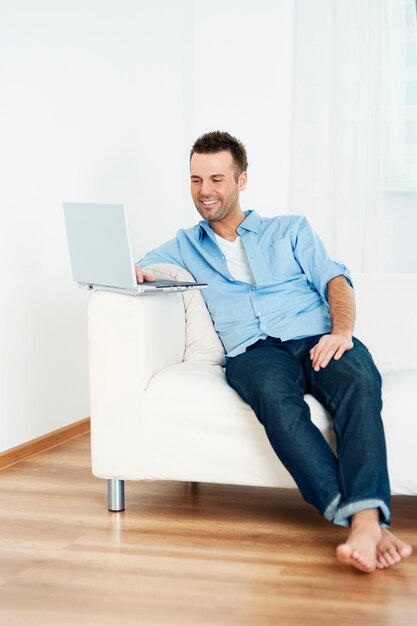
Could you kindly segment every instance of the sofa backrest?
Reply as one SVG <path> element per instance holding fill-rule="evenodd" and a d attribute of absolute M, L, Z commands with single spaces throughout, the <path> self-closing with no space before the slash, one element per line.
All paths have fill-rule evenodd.
<path fill-rule="evenodd" d="M 357 315 L 354 333 L 369 349 L 379 370 L 383 372 L 401 370 L 417 369 L 417 274 L 374 274 L 358 273 L 351 275 L 355 291 Z M 186 342 L 184 360 L 204 360 L 216 364 L 224 364 L 224 350 L 210 322 L 204 302 L 199 292 L 191 292 L 195 295 L 184 294 L 184 302 L 186 317 Z M 193 280 L 192 276 L 184 269 L 174 265 L 161 264 L 152 266 L 156 277 L 184 280 Z"/>
<path fill-rule="evenodd" d="M 355 290 L 357 317 L 354 333 L 369 349 L 379 370 L 383 372 L 401 370 L 417 369 L 417 274 L 358 274 L 351 275 Z"/>

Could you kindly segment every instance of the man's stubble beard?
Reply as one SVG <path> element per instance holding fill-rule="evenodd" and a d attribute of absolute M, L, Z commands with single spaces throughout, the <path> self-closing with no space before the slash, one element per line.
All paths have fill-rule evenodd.
<path fill-rule="evenodd" d="M 203 219 L 207 220 L 209 223 L 214 222 L 218 222 L 223 220 L 235 212 L 237 208 L 238 204 L 238 196 L 234 202 L 234 207 L 229 209 L 227 205 L 223 205 L 223 200 L 220 208 L 219 208 L 217 213 L 211 216 L 205 217 L 200 213 L 199 208 L 195 202 L 197 210 Z"/>

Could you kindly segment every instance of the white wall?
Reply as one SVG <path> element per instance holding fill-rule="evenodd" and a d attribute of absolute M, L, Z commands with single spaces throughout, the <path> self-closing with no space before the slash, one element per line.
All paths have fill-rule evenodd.
<path fill-rule="evenodd" d="M 193 139 L 202 133 L 214 130 L 227 130 L 242 140 L 248 152 L 248 187 L 241 196 L 242 209 L 255 209 L 265 216 L 289 212 L 290 152 L 290 137 L 292 118 L 292 93 L 294 22 L 294 0 L 264 0 L 252 1 L 196 0 L 193 4 L 193 70 L 192 93 L 193 115 Z M 189 203 L 194 224 L 196 220 L 194 207 Z"/>
<path fill-rule="evenodd" d="M 89 295 L 75 286 L 71 279 L 62 207 L 63 200 L 126 202 L 130 210 L 136 250 L 173 235 L 184 214 L 185 198 L 182 163 L 187 151 L 183 141 L 187 122 L 189 80 L 188 61 L 187 2 L 127 2 L 14 0 L 0 3 L 0 97 L 1 174 L 0 197 L 1 223 L 0 245 L 2 285 L 0 315 L 0 447 L 1 451 L 88 416 L 86 309 Z"/>
<path fill-rule="evenodd" d="M 127 202 L 132 242 L 137 259 L 153 246 L 173 236 L 178 228 L 195 222 L 198 218 L 189 197 L 188 154 L 196 135 L 209 130 L 228 130 L 241 138 L 249 152 L 249 184 L 241 204 L 267 214 L 288 211 L 289 135 L 291 120 L 292 33 L 294 0 L 225 1 L 177 0 L 107 0 L 0 0 L 0 217 L 0 262 L 2 283 L 0 317 L 0 452 L 9 448 L 88 416 L 86 309 L 89 295 L 72 284 L 62 210 L 62 201 Z"/>

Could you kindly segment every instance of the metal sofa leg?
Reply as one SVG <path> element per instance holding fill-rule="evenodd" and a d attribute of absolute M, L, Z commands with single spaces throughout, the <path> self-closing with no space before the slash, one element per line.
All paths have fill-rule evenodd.
<path fill-rule="evenodd" d="M 124 480 L 112 479 L 108 479 L 108 510 L 111 511 L 116 512 L 125 510 L 124 483 Z"/>

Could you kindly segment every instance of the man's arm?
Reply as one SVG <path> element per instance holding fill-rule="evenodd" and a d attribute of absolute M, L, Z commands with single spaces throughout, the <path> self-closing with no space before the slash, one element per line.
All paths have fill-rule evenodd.
<path fill-rule="evenodd" d="M 355 319 L 355 303 L 354 292 L 352 288 L 348 283 L 344 276 L 336 276 L 329 281 L 327 285 L 328 298 L 332 325 L 331 334 L 323 336 L 310 352 L 310 357 L 314 371 L 318 371 L 322 368 L 326 367 L 332 358 L 337 360 L 341 358 L 345 351 L 353 348 L 352 336 Z"/>

